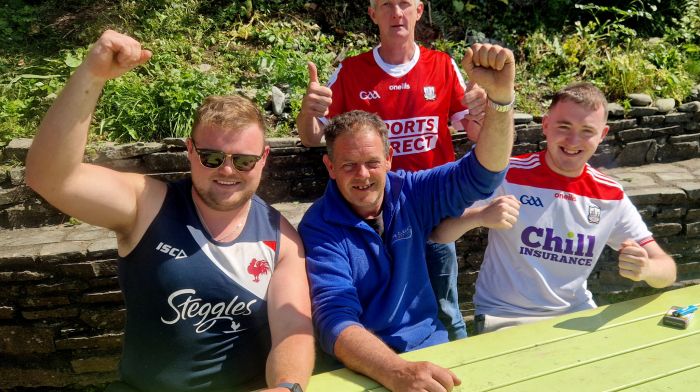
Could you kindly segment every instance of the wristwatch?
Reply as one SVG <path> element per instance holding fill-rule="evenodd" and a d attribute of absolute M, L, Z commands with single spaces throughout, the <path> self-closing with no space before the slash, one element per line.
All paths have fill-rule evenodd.
<path fill-rule="evenodd" d="M 295 383 L 288 383 L 284 382 L 277 385 L 277 387 L 281 387 L 289 389 L 289 391 L 294 392 L 303 392 L 303 390 L 300 385 L 301 384 Z"/>
<path fill-rule="evenodd" d="M 488 106 L 492 108 L 498 112 L 503 113 L 507 112 L 513 109 L 513 108 L 515 101 L 515 95 L 513 95 L 513 99 L 509 103 L 505 104 L 500 104 L 496 102 L 495 102 L 489 98 L 487 98 L 488 104 Z"/>

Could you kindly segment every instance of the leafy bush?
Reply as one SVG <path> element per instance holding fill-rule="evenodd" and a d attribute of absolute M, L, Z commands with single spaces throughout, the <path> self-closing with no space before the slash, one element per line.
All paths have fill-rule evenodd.
<path fill-rule="evenodd" d="M 542 114 L 548 105 L 548 98 L 554 91 L 575 80 L 586 80 L 594 82 L 604 91 L 610 100 L 625 100 L 628 93 L 643 92 L 655 96 L 672 97 L 681 102 L 685 99 L 695 82 L 693 74 L 688 72 L 689 64 L 687 51 L 659 38 L 639 38 L 637 31 L 624 24 L 633 19 L 643 19 L 649 22 L 655 17 L 649 11 L 655 8 L 640 1 L 632 1 L 627 9 L 589 4 L 577 7 L 593 14 L 587 23 L 575 22 L 572 33 L 556 34 L 537 32 L 525 39 L 521 47 L 523 60 L 518 75 L 518 92 L 530 98 L 525 102 L 521 101 L 518 108 L 534 114 Z M 601 18 L 602 13 L 615 16 L 615 18 Z"/>
<path fill-rule="evenodd" d="M 255 99 L 263 109 L 269 101 L 272 85 L 286 91 L 289 105 L 281 116 L 266 113 L 273 136 L 294 135 L 294 121 L 308 82 L 306 61 L 316 62 L 323 83 L 342 58 L 370 49 L 378 41 L 376 28 L 367 15 L 368 1 L 349 2 L 336 0 L 138 0 L 115 0 L 107 2 L 88 0 L 5 0 L 0 6 L 0 142 L 32 134 L 49 105 L 100 32 L 109 27 L 136 37 L 155 54 L 148 64 L 107 84 L 95 114 L 93 136 L 121 141 L 148 140 L 187 135 L 194 110 L 205 95 L 238 92 Z M 550 0 L 425 0 L 426 10 L 416 33 L 423 44 L 449 53 L 461 60 L 468 37 L 471 41 L 497 40 L 514 49 L 518 60 L 516 87 L 518 94 L 517 109 L 536 114 L 543 112 L 553 91 L 574 80 L 590 80 L 602 87 L 611 99 L 623 99 L 628 92 L 642 92 L 683 100 L 692 85 L 700 79 L 700 0 Z"/>
<path fill-rule="evenodd" d="M 170 68 L 166 71 L 158 73 L 154 80 L 145 75 L 132 72 L 109 82 L 105 88 L 101 102 L 96 111 L 95 120 L 98 124 L 99 133 L 111 140 L 125 141 L 134 140 L 159 140 L 166 137 L 189 137 L 193 115 L 200 102 L 208 95 L 231 93 L 230 84 L 212 75 L 190 68 L 180 69 Z"/>

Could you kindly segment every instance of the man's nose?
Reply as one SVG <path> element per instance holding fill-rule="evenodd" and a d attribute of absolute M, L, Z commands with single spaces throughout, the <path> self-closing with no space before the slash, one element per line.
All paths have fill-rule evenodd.
<path fill-rule="evenodd" d="M 234 166 L 233 161 L 233 157 L 226 156 L 223 163 L 216 169 L 218 169 L 220 173 L 228 175 L 233 173 L 237 171 Z"/>
<path fill-rule="evenodd" d="M 362 178 L 366 178 L 370 176 L 370 172 L 366 165 L 362 164 L 360 165 L 358 165 L 358 169 L 357 173 L 356 173 L 358 177 Z"/>
<path fill-rule="evenodd" d="M 575 132 L 573 132 L 568 135 L 567 134 L 566 142 L 571 145 L 575 145 L 579 142 L 580 138 L 578 134 Z"/>

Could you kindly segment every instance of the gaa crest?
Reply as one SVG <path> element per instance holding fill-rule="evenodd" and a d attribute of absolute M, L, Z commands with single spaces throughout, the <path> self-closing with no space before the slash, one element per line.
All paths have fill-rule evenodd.
<path fill-rule="evenodd" d="M 423 88 L 424 94 L 424 98 L 427 100 L 432 101 L 436 99 L 435 87 L 433 86 L 426 86 L 424 87 Z"/>
<path fill-rule="evenodd" d="M 601 221 L 600 220 L 601 211 L 599 207 L 595 205 L 589 205 L 588 210 L 588 222 L 593 224 L 597 224 Z"/>

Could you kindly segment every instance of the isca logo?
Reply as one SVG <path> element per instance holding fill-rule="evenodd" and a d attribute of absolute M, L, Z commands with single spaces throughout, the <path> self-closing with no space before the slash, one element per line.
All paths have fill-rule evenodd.
<path fill-rule="evenodd" d="M 359 94 L 360 99 L 367 100 L 379 99 L 380 97 L 380 95 L 375 91 L 368 91 L 370 92 L 365 91 L 361 91 Z"/>
<path fill-rule="evenodd" d="M 161 252 L 169 255 L 175 257 L 175 259 L 179 259 L 187 257 L 186 253 L 182 250 L 174 247 L 168 244 L 166 244 L 162 242 L 161 241 L 155 249 Z"/>
<path fill-rule="evenodd" d="M 522 204 L 523 204 L 540 207 L 544 207 L 543 203 L 539 197 L 524 195 L 522 195 L 519 199 Z"/>

